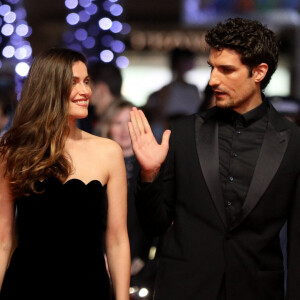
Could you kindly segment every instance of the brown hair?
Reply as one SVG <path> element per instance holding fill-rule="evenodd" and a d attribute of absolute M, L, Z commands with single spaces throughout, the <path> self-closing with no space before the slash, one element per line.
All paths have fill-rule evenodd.
<path fill-rule="evenodd" d="M 101 117 L 100 128 L 101 137 L 110 138 L 109 132 L 112 124 L 116 115 L 120 112 L 125 108 L 132 108 L 133 104 L 130 102 L 126 100 L 119 99 L 112 102 L 111 103 L 106 109 Z"/>
<path fill-rule="evenodd" d="M 72 69 L 73 64 L 78 61 L 86 62 L 85 56 L 75 51 L 68 49 L 56 49 L 58 48 L 45 51 L 36 57 L 32 65 L 28 76 L 24 84 L 20 100 L 17 106 L 12 126 L 8 132 L 3 136 L 0 142 L 0 158 L 5 162 L 6 168 L 6 175 L 9 178 L 13 194 L 16 197 L 27 195 L 32 192 L 36 192 L 35 184 L 38 180 L 42 180 L 49 177 L 56 177 L 62 181 L 65 181 L 72 169 L 69 158 L 65 156 L 64 149 L 65 142 L 68 132 L 68 118 L 69 96 L 71 91 L 73 74 Z"/>

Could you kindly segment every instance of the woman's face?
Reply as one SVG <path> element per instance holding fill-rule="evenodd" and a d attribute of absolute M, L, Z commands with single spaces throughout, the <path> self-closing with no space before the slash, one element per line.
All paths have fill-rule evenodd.
<path fill-rule="evenodd" d="M 87 117 L 88 113 L 88 106 L 90 98 L 92 93 L 89 84 L 90 80 L 88 74 L 86 65 L 82 61 L 78 61 L 73 64 L 72 70 L 73 72 L 73 83 L 69 99 L 69 116 L 73 119 L 79 119 Z"/>
<path fill-rule="evenodd" d="M 113 140 L 115 141 L 121 146 L 122 150 L 130 149 L 131 147 L 131 141 L 129 132 L 128 127 L 128 123 L 130 120 L 130 113 L 131 109 L 130 107 L 126 107 L 116 114 L 116 115 L 113 119 L 109 132 L 109 137 Z"/>

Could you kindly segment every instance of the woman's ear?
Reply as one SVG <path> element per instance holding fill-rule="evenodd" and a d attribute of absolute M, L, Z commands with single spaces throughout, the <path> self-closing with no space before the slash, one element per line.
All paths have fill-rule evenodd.
<path fill-rule="evenodd" d="M 258 83 L 262 81 L 266 75 L 268 70 L 268 65 L 266 63 L 262 63 L 257 66 L 253 68 L 252 73 L 252 75 L 256 83 Z"/>

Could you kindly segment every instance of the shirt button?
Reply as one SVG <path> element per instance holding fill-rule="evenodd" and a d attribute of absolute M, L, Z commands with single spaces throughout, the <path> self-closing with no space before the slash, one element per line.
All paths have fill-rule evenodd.
<path fill-rule="evenodd" d="M 226 201 L 226 204 L 227 206 L 231 206 L 232 204 L 230 201 Z"/>
<path fill-rule="evenodd" d="M 234 179 L 231 175 L 229 178 L 230 183 L 231 182 L 235 181 L 234 180 Z"/>
<path fill-rule="evenodd" d="M 231 154 L 233 157 L 237 157 L 238 156 L 236 152 L 231 152 Z"/>
<path fill-rule="evenodd" d="M 237 134 L 241 134 L 241 131 L 239 130 L 236 131 Z"/>

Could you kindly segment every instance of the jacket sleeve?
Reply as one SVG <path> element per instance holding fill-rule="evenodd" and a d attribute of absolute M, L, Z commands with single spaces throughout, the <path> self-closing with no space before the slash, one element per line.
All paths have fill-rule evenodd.
<path fill-rule="evenodd" d="M 164 233 L 172 224 L 174 217 L 174 186 L 175 182 L 174 161 L 174 133 L 172 129 L 169 151 L 165 161 L 157 177 L 152 183 L 146 184 L 138 181 L 136 192 L 136 205 L 138 217 L 142 227 L 146 234 L 153 236 L 158 236 Z"/>
<path fill-rule="evenodd" d="M 288 271 L 287 276 L 287 293 L 286 300 L 296 300 L 300 299 L 300 173 L 298 176 L 296 183 L 295 191 L 291 206 L 288 220 L 287 237 L 288 241 L 287 248 L 287 267 Z"/>

